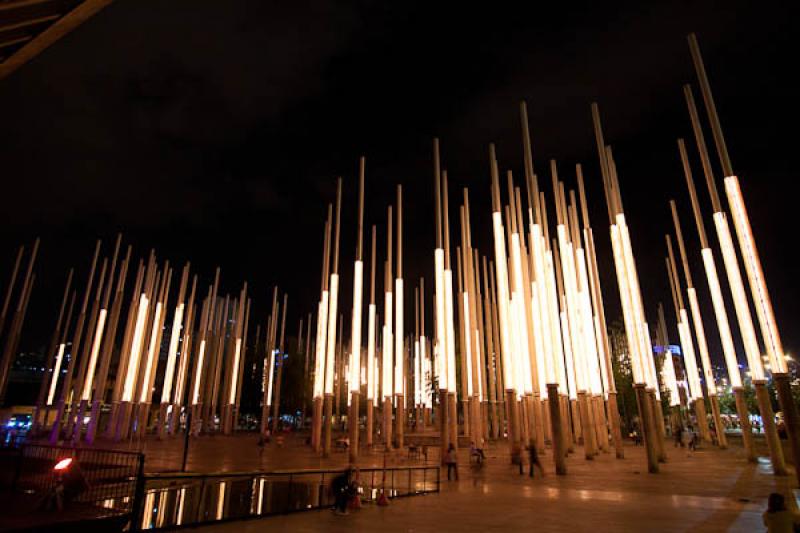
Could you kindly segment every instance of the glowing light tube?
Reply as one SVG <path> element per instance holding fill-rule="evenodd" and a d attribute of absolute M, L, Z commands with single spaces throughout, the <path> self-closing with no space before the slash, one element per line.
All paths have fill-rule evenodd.
<path fill-rule="evenodd" d="M 556 373 L 556 381 L 553 383 L 558 383 L 560 391 L 567 390 L 566 370 L 564 360 L 564 348 L 562 344 L 561 319 L 558 304 L 553 256 L 551 250 L 548 250 L 546 257 L 546 275 L 547 293 L 549 313 L 549 321 L 551 325 L 551 335 L 553 351 L 553 367 Z"/>
<path fill-rule="evenodd" d="M 457 388 L 456 379 L 455 348 L 454 309 L 453 294 L 452 271 L 448 269 L 444 271 L 445 293 L 446 329 L 447 336 L 446 342 L 448 365 L 448 391 L 455 393 Z"/>
<path fill-rule="evenodd" d="M 65 348 L 65 344 L 61 343 L 59 346 L 54 365 L 53 369 L 53 373 L 47 399 L 47 406 L 52 405 L 60 371 L 63 359 Z"/>
<path fill-rule="evenodd" d="M 729 227 L 724 213 L 718 212 L 713 215 L 714 221 L 722 252 L 724 264 L 733 298 L 734 306 L 751 374 L 752 380 L 763 380 L 765 376 L 759 348 L 751 315 Z"/>
<path fill-rule="evenodd" d="M 652 359 L 652 346 L 645 330 L 644 312 L 640 288 L 628 230 L 623 214 L 618 214 L 617 219 L 620 230 L 620 240 L 626 264 L 626 271 L 628 278 L 628 286 L 636 328 L 636 338 L 638 342 L 638 354 L 644 379 L 647 379 L 648 374 L 645 369 Z M 657 383 L 645 382 L 649 387 L 657 388 Z"/>
<path fill-rule="evenodd" d="M 436 358 L 436 371 L 439 378 L 439 385 L 440 389 L 447 389 L 446 341 L 445 308 L 444 283 L 444 252 L 442 248 L 437 248 L 434 255 L 435 263 L 435 316 L 437 357 Z"/>
<path fill-rule="evenodd" d="M 267 378 L 267 405 L 271 406 L 272 404 L 273 378 L 274 374 L 276 349 L 271 349 L 269 356 L 269 366 Z"/>
<path fill-rule="evenodd" d="M 529 394 L 533 392 L 531 373 L 529 347 L 527 309 L 525 302 L 525 290 L 524 286 L 521 253 L 521 244 L 519 234 L 515 232 L 512 236 L 511 249 L 512 247 L 513 277 L 513 285 L 516 296 L 516 317 L 518 324 L 517 330 L 518 336 L 518 354 L 519 362 L 523 375 L 523 390 L 525 394 Z"/>
<path fill-rule="evenodd" d="M 420 391 L 421 385 L 421 367 L 420 346 L 420 342 L 417 338 L 414 343 L 414 362 L 413 360 L 414 368 L 414 405 L 420 406 L 421 402 L 421 395 Z"/>
<path fill-rule="evenodd" d="M 516 390 L 513 369 L 513 358 L 509 335 L 509 312 L 508 308 L 509 294 L 507 264 L 505 241 L 505 232 L 502 222 L 502 214 L 496 211 L 492 213 L 495 254 L 495 264 L 497 287 L 497 302 L 500 327 L 501 352 L 503 365 L 503 373 L 505 388 L 511 390 Z"/>
<path fill-rule="evenodd" d="M 703 397 L 701 385 L 699 379 L 699 373 L 696 362 L 696 358 L 687 314 L 685 309 L 680 309 L 680 315 L 681 319 L 678 325 L 678 329 L 683 350 L 684 360 L 687 376 L 687 381 L 689 388 L 690 396 L 693 400 Z"/>
<path fill-rule="evenodd" d="M 360 384 L 361 332 L 362 308 L 363 278 L 363 261 L 355 261 L 354 272 L 353 297 L 353 315 L 351 331 L 351 349 L 349 369 L 349 376 L 350 388 L 352 392 L 360 392 Z"/>
<path fill-rule="evenodd" d="M 547 292 L 546 264 L 541 227 L 534 223 L 532 231 L 532 242 L 535 276 L 535 298 L 539 307 L 540 332 L 542 341 L 542 353 L 537 355 L 537 364 L 540 369 L 540 375 L 544 382 L 540 384 L 540 393 L 544 394 L 547 383 L 557 383 L 555 370 L 551 312 L 549 308 Z"/>
<path fill-rule="evenodd" d="M 170 339 L 168 350 L 168 354 L 164 378 L 164 383 L 162 388 L 161 403 L 168 403 L 172 388 L 178 345 L 180 338 L 184 308 L 184 304 L 180 303 L 176 308 Z"/>
<path fill-rule="evenodd" d="M 206 343 L 206 339 L 202 339 L 200 345 L 198 355 L 197 368 L 196 377 L 193 386 L 192 405 L 197 405 L 199 398 L 199 390 L 202 373 Z"/>
<path fill-rule="evenodd" d="M 335 359 L 336 337 L 336 330 L 338 307 L 338 291 L 339 279 L 338 274 L 334 273 L 330 275 L 330 290 L 327 335 L 327 351 L 325 361 L 325 386 L 324 390 L 326 395 L 333 394 L 334 384 L 334 371 Z"/>
<path fill-rule="evenodd" d="M 611 226 L 611 235 L 612 247 L 620 297 L 623 310 L 623 318 L 632 370 L 635 383 L 645 383 L 645 379 L 640 359 L 637 354 L 639 345 L 636 332 L 637 330 L 633 314 L 631 297 L 628 285 L 628 277 L 626 271 L 626 265 L 621 248 L 619 227 L 615 224 Z"/>
<path fill-rule="evenodd" d="M 394 390 L 394 394 L 404 394 L 403 388 L 405 383 L 403 369 L 404 371 L 404 315 L 403 304 L 404 302 L 403 281 L 402 277 L 395 280 L 395 308 L 396 306 L 395 320 L 396 326 L 394 334 L 395 345 Z"/>
<path fill-rule="evenodd" d="M 383 334 L 382 342 L 383 354 L 383 358 L 381 367 L 383 375 L 381 386 L 383 398 L 391 398 L 393 393 L 392 379 L 393 373 L 393 345 L 392 330 L 393 294 L 390 290 L 385 292 L 385 306 Z"/>
<path fill-rule="evenodd" d="M 463 291 L 462 296 L 464 329 L 464 339 L 462 340 L 464 348 L 464 356 L 467 362 L 466 364 L 467 384 L 467 394 L 471 397 L 473 393 L 472 358 L 471 347 L 472 343 L 470 338 L 471 336 L 470 328 L 469 305 L 468 294 Z"/>
<path fill-rule="evenodd" d="M 752 295 L 771 366 L 773 372 L 787 373 L 787 365 L 764 276 L 748 216 L 737 177 L 729 176 L 724 179 L 726 193 L 731 209 L 732 216 L 750 285 Z"/>
<path fill-rule="evenodd" d="M 86 373 L 86 376 L 81 399 L 87 401 L 90 399 L 92 386 L 96 365 L 104 330 L 107 314 L 107 309 L 101 309 L 99 315 L 91 351 L 89 363 Z"/>
<path fill-rule="evenodd" d="M 237 337 L 235 344 L 230 391 L 229 398 L 229 404 L 234 406 L 238 382 L 239 367 L 242 339 Z"/>
<path fill-rule="evenodd" d="M 368 327 L 367 350 L 367 387 L 366 392 L 368 401 L 375 397 L 375 360 L 375 350 L 376 304 L 369 304 L 368 309 Z"/>
<path fill-rule="evenodd" d="M 123 401 L 131 402 L 133 395 L 133 389 L 138 369 L 142 345 L 142 338 L 147 316 L 148 299 L 144 293 L 141 294 L 140 300 L 131 348 L 129 360 L 122 397 Z"/>
<path fill-rule="evenodd" d="M 318 326 L 316 348 L 316 358 L 314 382 L 314 397 L 319 398 L 323 396 L 326 349 L 327 323 L 329 292 L 323 291 L 318 313 Z"/>
<path fill-rule="evenodd" d="M 141 387 L 139 401 L 142 403 L 149 402 L 150 398 L 150 377 L 153 370 L 153 366 L 157 363 L 156 357 L 158 334 L 158 330 L 160 323 L 160 317 L 162 306 L 161 302 L 157 302 L 156 305 L 150 338 L 144 376 Z"/>
<path fill-rule="evenodd" d="M 665 346 L 665 359 L 662 368 L 662 378 L 669 389 L 670 393 L 670 406 L 672 407 L 680 405 L 680 397 L 678 389 L 677 380 L 674 367 L 673 356 L 669 346 Z"/>
<path fill-rule="evenodd" d="M 696 335 L 701 358 L 702 367 L 707 389 L 709 395 L 716 395 L 717 391 L 712 369 L 703 325 L 695 288 L 692 287 L 687 290 Z"/>
<path fill-rule="evenodd" d="M 709 285 L 713 305 L 720 335 L 730 383 L 732 387 L 742 387 L 741 377 L 727 314 L 714 259 L 712 252 L 710 248 L 704 248 L 701 252 L 705 270 Z"/>

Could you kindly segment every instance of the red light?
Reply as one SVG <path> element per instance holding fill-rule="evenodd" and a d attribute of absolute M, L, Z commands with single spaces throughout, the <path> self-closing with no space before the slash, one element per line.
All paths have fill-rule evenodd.
<path fill-rule="evenodd" d="M 66 458 L 61 460 L 54 466 L 54 470 L 59 471 L 61 471 L 67 469 L 71 464 L 73 460 L 72 458 Z"/>

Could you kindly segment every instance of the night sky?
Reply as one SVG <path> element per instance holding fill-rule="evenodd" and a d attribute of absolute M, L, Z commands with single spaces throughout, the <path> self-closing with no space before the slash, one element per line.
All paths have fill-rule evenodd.
<path fill-rule="evenodd" d="M 485 3 L 474 9 L 465 3 L 309 2 L 282 3 L 234 0 L 119 0 L 0 84 L 0 152 L 3 207 L 0 211 L 0 281 L 4 290 L 18 245 L 43 237 L 38 276 L 20 349 L 33 350 L 48 342 L 68 268 L 75 265 L 82 288 L 96 237 L 103 238 L 107 254 L 119 230 L 139 258 L 155 247 L 159 258 L 180 266 L 189 258 L 205 284 L 220 265 L 224 291 L 237 291 L 245 279 L 251 284 L 256 321 L 265 321 L 273 283 L 289 292 L 289 333 L 296 331 L 296 319 L 317 308 L 322 232 L 327 203 L 334 200 L 336 175 L 345 179 L 340 269 L 345 279 L 339 308 L 350 309 L 358 155 L 367 157 L 367 225 L 379 224 L 379 258 L 385 254 L 385 211 L 398 181 L 404 184 L 407 308 L 415 278 L 432 276 L 434 237 L 431 138 L 441 137 L 443 162 L 450 174 L 453 242 L 458 243 L 457 210 L 463 185 L 471 189 L 475 246 L 490 253 L 488 142 L 496 142 L 501 167 L 523 177 L 518 104 L 524 98 L 528 103 L 536 171 L 551 202 L 548 159 L 557 158 L 562 179 L 574 185 L 574 163 L 583 163 L 610 321 L 619 313 L 601 181 L 598 171 L 589 104 L 598 100 L 608 143 L 613 145 L 647 311 L 654 322 L 656 303 L 664 302 L 673 343 L 677 338 L 663 260 L 665 231 L 672 231 L 667 200 L 677 198 L 714 359 L 722 361 L 676 144 L 677 136 L 687 140 L 712 248 L 717 249 L 706 191 L 680 86 L 695 80 L 685 36 L 697 32 L 735 169 L 740 177 L 787 352 L 800 347 L 797 271 L 784 248 L 795 245 L 797 182 L 788 171 L 797 135 L 791 128 L 790 66 L 795 64 L 793 17 L 778 10 L 762 11 L 752 2 L 669 2 L 659 6 L 595 4 L 589 9 L 546 7 L 533 3 Z M 715 149 L 709 146 L 720 181 Z"/>

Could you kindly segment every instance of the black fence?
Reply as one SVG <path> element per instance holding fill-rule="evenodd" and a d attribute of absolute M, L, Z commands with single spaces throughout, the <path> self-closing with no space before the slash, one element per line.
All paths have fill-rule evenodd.
<path fill-rule="evenodd" d="M 204 474 L 146 474 L 142 513 L 136 513 L 139 529 L 164 529 L 224 521 L 239 520 L 325 508 L 333 505 L 333 496 L 330 491 L 330 482 L 342 470 L 309 470 L 288 472 L 259 472 Z M 439 492 L 440 470 L 438 466 L 418 466 L 416 467 L 364 468 L 359 470 L 360 499 L 365 502 L 375 501 L 383 491 L 388 498 L 393 498 Z"/>
<path fill-rule="evenodd" d="M 95 507 L 99 516 L 129 514 L 140 505 L 137 501 L 137 490 L 141 499 L 143 477 L 144 455 L 140 453 L 90 448 L 74 448 L 34 444 L 23 444 L 19 449 L 18 456 L 11 486 L 12 492 L 20 492 L 44 499 L 53 494 L 65 485 L 65 478 L 81 485 L 72 501 L 78 503 Z M 61 460 L 72 459 L 66 468 L 59 471 L 54 468 Z"/>

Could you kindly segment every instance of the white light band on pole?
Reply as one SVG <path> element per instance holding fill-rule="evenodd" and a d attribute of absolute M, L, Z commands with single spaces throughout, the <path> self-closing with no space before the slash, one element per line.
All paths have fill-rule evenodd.
<path fill-rule="evenodd" d="M 361 335 L 362 305 L 363 279 L 363 261 L 356 261 L 354 268 L 353 301 L 353 315 L 351 331 L 351 350 L 349 370 L 350 370 L 350 391 L 355 392 L 360 392 L 360 383 Z"/>
<path fill-rule="evenodd" d="M 394 338 L 395 342 L 395 357 L 394 394 L 403 394 L 404 380 L 404 310 L 403 306 L 404 300 L 403 278 L 397 278 L 395 281 L 395 307 L 396 309 Z"/>
<path fill-rule="evenodd" d="M 168 350 L 168 354 L 164 378 L 164 383 L 162 388 L 161 403 L 168 403 L 172 388 L 172 384 L 174 376 L 177 349 L 180 338 L 184 308 L 184 304 L 180 303 L 176 308 Z"/>
<path fill-rule="evenodd" d="M 751 374 L 752 380 L 761 380 L 765 378 L 763 365 L 754 327 L 732 239 L 729 226 L 725 214 L 718 212 L 713 215 L 715 226 L 720 243 L 724 264 L 730 287 L 742 339 Z"/>
<path fill-rule="evenodd" d="M 53 373 L 49 390 L 47 401 L 47 406 L 52 405 L 58 380 L 63 359 L 65 348 L 65 344 L 61 343 L 59 346 L 54 365 L 53 369 Z"/>
<path fill-rule="evenodd" d="M 751 291 L 761 328 L 762 334 L 769 358 L 771 367 L 773 373 L 787 373 L 787 365 L 771 302 L 745 205 L 737 176 L 728 176 L 724 181 L 726 193 L 731 209 L 732 216 L 750 285 Z"/>
<path fill-rule="evenodd" d="M 732 387 L 741 387 L 742 383 L 737 358 L 727 314 L 715 263 L 712 252 L 710 248 L 703 248 L 701 253 L 708 282 L 716 318 L 729 378 L 730 383 Z"/>
<path fill-rule="evenodd" d="M 99 315 L 95 333 L 92 346 L 90 358 L 86 373 L 85 381 L 82 394 L 82 400 L 88 401 L 91 396 L 91 390 L 98 356 L 102 340 L 107 314 L 107 309 L 101 309 Z"/>
<path fill-rule="evenodd" d="M 138 372 L 142 343 L 142 338 L 147 316 L 148 299 L 144 293 L 141 293 L 138 309 L 137 318 L 134 330 L 134 334 L 131 346 L 128 365 L 122 397 L 123 401 L 131 401 L 133 396 L 133 389 Z"/>
<path fill-rule="evenodd" d="M 238 382 L 239 367 L 242 339 L 237 337 L 235 344 L 230 391 L 229 398 L 229 405 L 235 405 L 236 394 Z"/>
<path fill-rule="evenodd" d="M 326 395 L 333 394 L 334 384 L 334 371 L 335 359 L 336 337 L 336 328 L 338 313 L 338 297 L 339 279 L 338 274 L 335 273 L 330 275 L 330 290 L 327 333 L 327 348 L 325 362 L 325 380 L 324 391 Z"/>
<path fill-rule="evenodd" d="M 375 395 L 375 377 L 374 375 L 375 371 L 374 366 L 375 350 L 376 304 L 369 304 L 368 309 L 368 318 L 367 373 L 367 387 L 366 392 L 367 396 L 367 400 L 373 399 Z"/>

